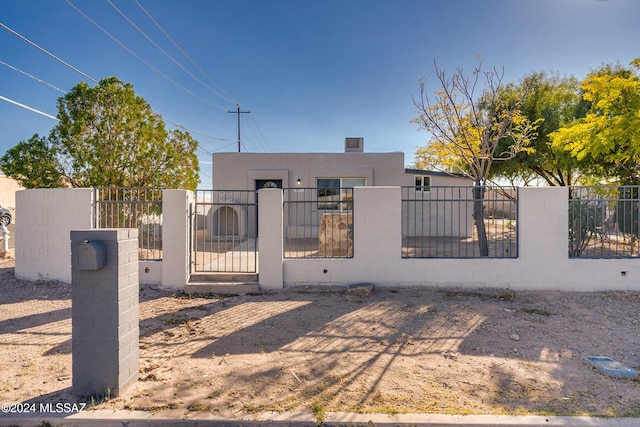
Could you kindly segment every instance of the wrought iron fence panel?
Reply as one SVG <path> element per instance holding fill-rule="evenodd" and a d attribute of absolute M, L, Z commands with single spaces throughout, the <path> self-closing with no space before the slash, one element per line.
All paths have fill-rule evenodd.
<path fill-rule="evenodd" d="M 569 188 L 569 200 L 568 249 L 570 258 L 630 258 L 639 256 L 638 239 L 638 224 L 640 216 L 639 186 L 575 186 Z"/>
<path fill-rule="evenodd" d="M 355 206 L 353 199 L 353 188 L 341 187 L 337 188 L 284 188 L 284 258 L 353 258 L 353 234 L 354 230 L 353 217 Z"/>
<path fill-rule="evenodd" d="M 139 260 L 162 260 L 162 188 L 108 187 L 99 187 L 94 189 L 95 212 L 94 219 L 96 228 L 138 228 L 139 251 Z"/>
<path fill-rule="evenodd" d="M 257 215 L 258 206 L 257 199 L 257 192 L 250 190 L 196 190 L 195 216 L 192 221 L 193 237 L 193 251 L 191 260 L 194 272 L 256 273 L 258 269 L 257 244 L 257 234 L 258 230 Z"/>
<path fill-rule="evenodd" d="M 402 188 L 402 258 L 516 258 L 518 254 L 517 216 L 518 212 L 518 190 L 514 187 L 411 186 Z M 478 224 L 475 217 L 483 218 Z"/>

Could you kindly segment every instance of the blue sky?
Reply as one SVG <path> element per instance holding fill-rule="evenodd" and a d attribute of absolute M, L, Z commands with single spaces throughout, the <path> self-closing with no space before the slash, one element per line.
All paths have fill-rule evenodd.
<path fill-rule="evenodd" d="M 432 73 L 434 60 L 446 71 L 471 70 L 480 56 L 488 67 L 504 67 L 505 81 L 517 81 L 532 71 L 553 71 L 581 78 L 602 64 L 619 62 L 624 65 L 640 55 L 640 1 L 629 0 L 263 0 L 0 0 L 0 22 L 97 81 L 113 75 L 133 84 L 137 94 L 147 99 L 156 112 L 188 129 L 200 144 L 199 157 L 202 162 L 210 162 L 209 152 L 237 151 L 237 115 L 228 113 L 239 105 L 252 113 L 241 115 L 243 152 L 343 152 L 345 136 L 364 136 L 366 152 L 402 151 L 409 165 L 418 146 L 425 145 L 429 137 L 410 122 L 416 116 L 411 97 L 419 94 L 419 79 Z M 16 68 L 62 90 L 69 90 L 84 77 L 0 27 L 0 96 L 55 116 L 57 99 L 63 93 L 14 69 Z M 0 99 L 0 154 L 36 133 L 47 135 L 56 121 Z M 71 3 L 147 63 L 142 62 L 71 7 Z M 202 163 L 201 188 L 210 188 L 210 164 Z M 126 20 L 126 17 L 169 55 L 171 60 Z M 429 79 L 426 90 L 437 90 L 434 79 Z M 179 49 L 163 33 L 167 33 Z"/>

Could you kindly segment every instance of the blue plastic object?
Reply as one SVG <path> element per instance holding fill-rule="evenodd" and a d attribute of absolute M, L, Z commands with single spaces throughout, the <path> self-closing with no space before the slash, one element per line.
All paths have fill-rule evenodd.
<path fill-rule="evenodd" d="M 596 368 L 605 374 L 612 377 L 638 380 L 638 371 L 630 368 L 608 357 L 589 356 L 584 358 Z"/>

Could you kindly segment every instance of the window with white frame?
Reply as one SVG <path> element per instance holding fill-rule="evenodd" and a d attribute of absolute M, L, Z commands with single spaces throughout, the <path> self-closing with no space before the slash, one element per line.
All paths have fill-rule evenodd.
<path fill-rule="evenodd" d="M 416 177 L 415 175 L 415 190 L 418 191 L 422 191 L 426 192 L 430 191 L 430 176 L 417 175 Z"/>
<path fill-rule="evenodd" d="M 353 186 L 366 186 L 366 178 L 317 178 L 318 198 L 318 209 L 329 210 L 352 210 L 353 206 Z"/>

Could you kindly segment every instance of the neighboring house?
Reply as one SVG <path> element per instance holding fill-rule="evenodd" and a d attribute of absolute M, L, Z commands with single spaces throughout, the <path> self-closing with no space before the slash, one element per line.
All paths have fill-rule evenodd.
<path fill-rule="evenodd" d="M 328 195 L 330 191 L 335 191 L 332 196 L 333 204 L 326 201 L 318 203 L 316 210 L 341 210 L 345 205 L 344 198 L 349 190 L 335 190 L 342 188 L 351 188 L 359 186 L 386 186 L 407 187 L 414 198 L 417 193 L 420 198 L 429 197 L 430 187 L 456 187 L 471 186 L 473 181 L 461 175 L 410 169 L 405 168 L 404 156 L 403 152 L 379 153 L 364 153 L 362 138 L 345 138 L 345 153 L 242 153 L 234 152 L 212 154 L 212 190 L 236 191 L 245 190 L 255 191 L 264 188 L 280 188 L 304 191 L 303 189 L 318 189 L 318 199 L 322 198 L 321 193 L 325 188 Z M 212 221 L 219 224 L 223 216 L 228 222 L 243 223 L 241 217 L 252 214 L 230 203 L 228 206 L 221 206 L 208 214 L 213 216 Z M 247 230 L 237 230 L 243 236 L 256 234 L 250 223 Z M 296 225 L 290 222 L 289 227 Z M 285 201 L 288 196 L 285 192 Z M 461 233 L 466 235 L 466 230 Z"/>
<path fill-rule="evenodd" d="M 16 206 L 16 202 L 15 193 L 20 190 L 25 190 L 17 181 L 13 179 L 8 177 L 1 172 L 0 173 L 0 206 L 13 210 Z"/>

